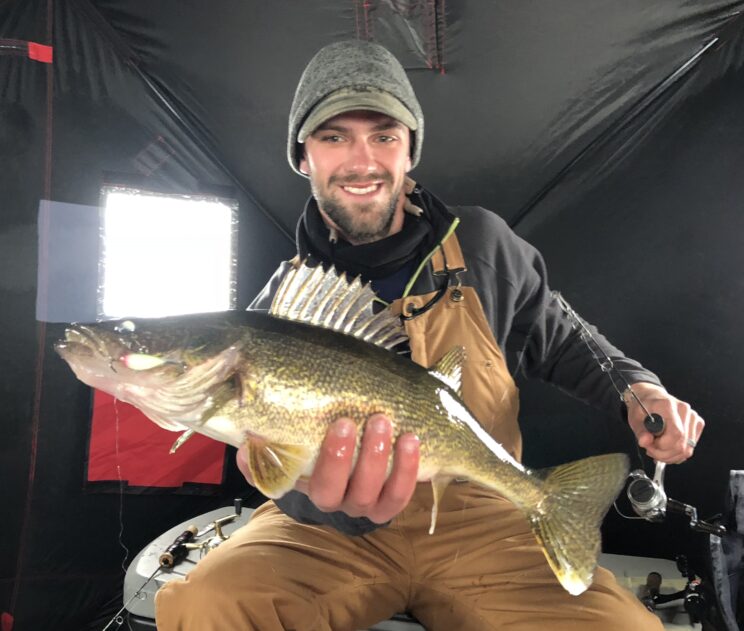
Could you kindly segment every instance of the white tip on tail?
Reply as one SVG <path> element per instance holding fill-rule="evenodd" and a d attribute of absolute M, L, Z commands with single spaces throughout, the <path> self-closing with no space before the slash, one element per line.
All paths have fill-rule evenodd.
<path fill-rule="evenodd" d="M 566 574 L 560 581 L 562 586 L 573 596 L 578 596 L 588 589 L 590 584 L 585 583 L 583 579 L 577 575 L 573 574 Z M 593 578 L 593 574 L 590 578 Z"/>

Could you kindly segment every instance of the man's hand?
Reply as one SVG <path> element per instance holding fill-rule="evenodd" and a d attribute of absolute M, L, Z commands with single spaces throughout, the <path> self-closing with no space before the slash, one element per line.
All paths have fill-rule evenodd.
<path fill-rule="evenodd" d="M 392 471 L 387 475 L 389 455 L 393 449 L 391 423 L 387 417 L 377 414 L 370 417 L 366 424 L 358 459 L 355 466 L 352 461 L 356 442 L 356 426 L 350 419 L 342 418 L 336 420 L 327 432 L 311 477 L 297 481 L 295 488 L 306 494 L 319 509 L 326 512 L 341 511 L 353 517 L 366 517 L 376 523 L 384 523 L 402 511 L 407 505 L 415 489 L 419 460 L 419 442 L 417 437 L 411 434 L 401 435 L 395 443 Z M 248 481 L 252 483 L 245 456 L 245 446 L 238 450 L 236 461 L 239 468 Z"/>
<path fill-rule="evenodd" d="M 662 462 L 673 464 L 679 464 L 691 457 L 703 431 L 706 422 L 687 403 L 679 400 L 672 396 L 662 387 L 649 383 L 635 383 L 630 387 L 650 413 L 659 415 L 663 418 L 665 425 L 663 433 L 659 436 L 655 436 L 646 430 L 644 424 L 645 412 L 629 392 L 625 394 L 625 401 L 628 408 L 628 421 L 637 439 L 639 446 L 645 450 L 649 457 Z"/>

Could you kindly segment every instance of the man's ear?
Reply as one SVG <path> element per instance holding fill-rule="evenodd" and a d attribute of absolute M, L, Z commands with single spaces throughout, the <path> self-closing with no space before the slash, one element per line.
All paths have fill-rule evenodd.
<path fill-rule="evenodd" d="M 309 167 L 308 163 L 306 159 L 303 154 L 303 156 L 299 162 L 299 170 L 302 174 L 307 175 L 309 175 Z"/>
<path fill-rule="evenodd" d="M 412 157 L 414 152 L 416 140 L 416 133 L 410 129 L 406 128 L 408 132 L 408 153 L 406 163 L 406 174 L 412 170 Z"/>
<path fill-rule="evenodd" d="M 299 161 L 299 171 L 305 175 L 309 175 L 310 170 L 306 156 L 306 149 L 304 143 L 297 143 L 297 150 Z"/>

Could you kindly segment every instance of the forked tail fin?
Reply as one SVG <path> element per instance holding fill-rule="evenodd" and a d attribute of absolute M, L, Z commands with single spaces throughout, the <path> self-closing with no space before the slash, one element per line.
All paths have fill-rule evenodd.
<path fill-rule="evenodd" d="M 605 515 L 622 487 L 628 472 L 628 457 L 620 453 L 590 457 L 536 473 L 545 480 L 545 496 L 538 509 L 528 516 L 536 536 L 543 547 L 548 562 L 564 588 L 573 595 L 582 594 L 591 584 L 601 546 L 600 526 Z"/>

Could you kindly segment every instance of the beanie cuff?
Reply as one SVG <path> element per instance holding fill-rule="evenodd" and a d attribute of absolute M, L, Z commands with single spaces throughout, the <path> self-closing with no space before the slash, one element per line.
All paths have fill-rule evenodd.
<path fill-rule="evenodd" d="M 328 120 L 343 113 L 359 110 L 367 110 L 385 114 L 397 120 L 413 131 L 417 129 L 418 125 L 415 117 L 401 101 L 390 93 L 371 87 L 366 86 L 341 88 L 323 98 L 312 110 L 301 126 L 297 136 L 297 142 L 302 143 L 321 125 Z"/>

